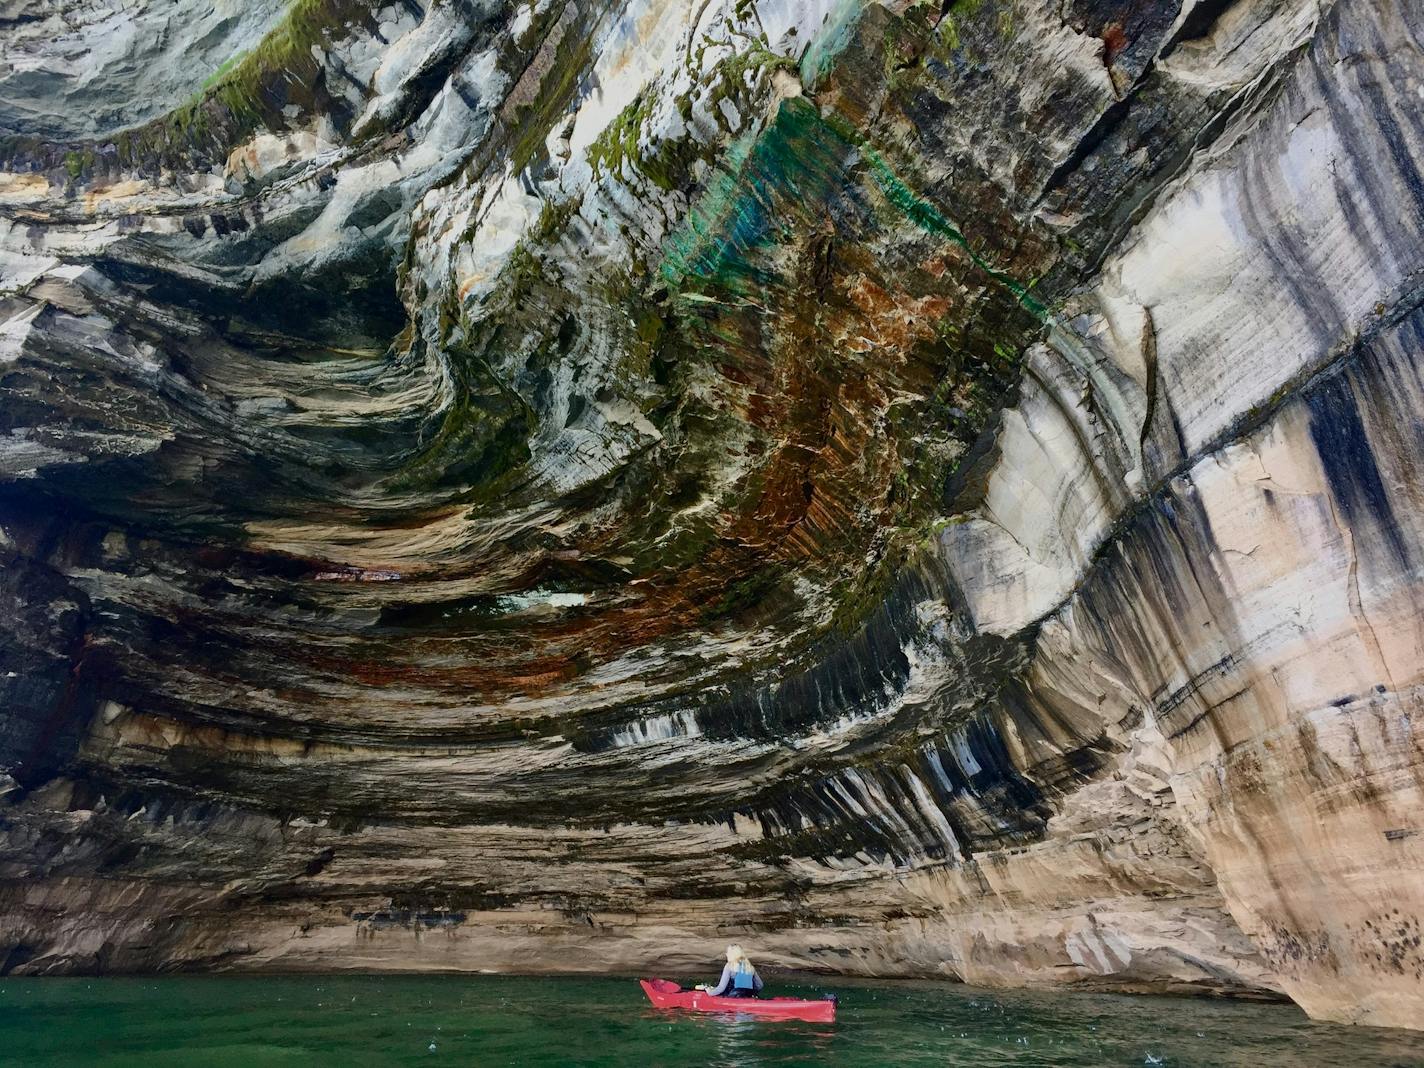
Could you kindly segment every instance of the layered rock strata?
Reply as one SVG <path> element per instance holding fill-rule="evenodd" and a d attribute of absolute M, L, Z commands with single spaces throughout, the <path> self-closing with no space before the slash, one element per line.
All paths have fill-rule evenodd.
<path fill-rule="evenodd" d="M 0 636 L 0 973 L 37 974 L 191 968 L 634 970 L 699 967 L 733 936 L 770 964 L 874 975 L 932 975 L 984 984 L 1289 996 L 1317 1017 L 1406 1027 L 1424 1020 L 1424 744 L 1414 731 L 1424 657 L 1423 177 L 1424 12 L 1414 3 L 1243 0 L 894 3 L 683 0 L 377 3 L 67 5 L 0 9 L 0 591 L 9 625 Z"/>

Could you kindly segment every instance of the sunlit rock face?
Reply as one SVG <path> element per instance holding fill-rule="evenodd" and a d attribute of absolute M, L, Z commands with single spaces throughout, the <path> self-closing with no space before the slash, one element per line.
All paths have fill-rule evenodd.
<path fill-rule="evenodd" d="M 659 970 L 704 966 L 733 937 L 770 965 L 1019 985 L 1290 996 L 1316 1017 L 1411 1027 L 1424 1021 L 1424 724 L 1416 731 L 1424 666 L 1423 126 L 1424 10 L 1412 0 L 864 4 L 848 0 L 357 3 L 150 3 L 0 6 L 0 593 L 8 624 L 0 635 L 0 973 L 193 968 Z"/>

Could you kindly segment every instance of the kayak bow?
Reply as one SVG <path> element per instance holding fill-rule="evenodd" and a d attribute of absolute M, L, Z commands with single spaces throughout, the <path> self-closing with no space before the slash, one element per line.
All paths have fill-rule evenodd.
<path fill-rule="evenodd" d="M 836 1002 L 831 998 L 812 1000 L 789 998 L 737 998 L 715 997 L 701 990 L 684 990 L 679 984 L 663 979 L 640 980 L 640 985 L 654 1006 L 661 1009 L 677 1009 L 701 1012 L 727 1013 L 771 1019 L 791 1019 L 815 1022 L 835 1022 Z"/>

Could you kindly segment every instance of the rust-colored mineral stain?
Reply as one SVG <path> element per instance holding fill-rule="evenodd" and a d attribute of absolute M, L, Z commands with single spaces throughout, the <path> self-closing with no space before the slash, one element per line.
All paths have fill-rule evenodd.
<path fill-rule="evenodd" d="M 1104 43 L 1104 65 L 1111 65 L 1116 59 L 1127 47 L 1130 42 L 1122 25 L 1117 22 L 1111 22 L 1104 25 L 1101 35 L 1101 39 Z"/>

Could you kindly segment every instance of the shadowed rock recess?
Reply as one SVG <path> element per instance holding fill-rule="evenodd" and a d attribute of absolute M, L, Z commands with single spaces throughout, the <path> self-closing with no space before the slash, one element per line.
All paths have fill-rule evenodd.
<path fill-rule="evenodd" d="M 833 0 L 296 0 L 292 3 L 0 2 L 0 974 L 220 969 L 673 970 L 705 965 L 734 937 L 772 966 L 1014 985 L 1289 997 L 1319 1018 L 1409 1027 L 1424 1015 L 1424 429 L 1424 4 L 1419 0 L 954 0 L 914 5 Z"/>

